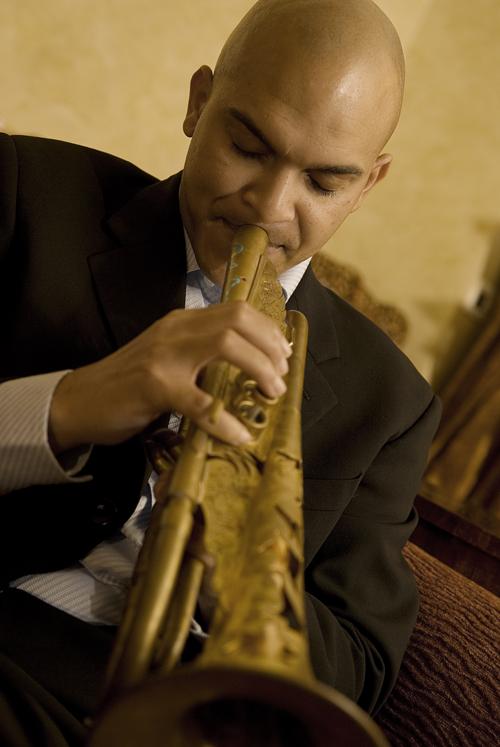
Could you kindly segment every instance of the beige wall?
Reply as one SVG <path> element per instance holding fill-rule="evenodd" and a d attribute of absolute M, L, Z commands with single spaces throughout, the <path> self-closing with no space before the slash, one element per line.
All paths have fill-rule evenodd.
<path fill-rule="evenodd" d="M 407 49 L 407 92 L 404 113 L 400 126 L 389 147 L 395 158 L 391 174 L 369 197 L 360 214 L 344 226 L 328 247 L 341 259 L 364 269 L 371 286 L 383 297 L 394 302 L 406 311 L 412 325 L 407 351 L 420 369 L 430 376 L 446 354 L 459 321 L 463 333 L 470 325 L 466 313 L 458 313 L 459 307 L 476 297 L 494 242 L 500 228 L 500 85 L 500 2 L 493 0 L 435 0 L 428 3 L 412 30 Z M 410 3 L 393 1 L 391 5 L 402 7 Z"/>
<path fill-rule="evenodd" d="M 497 165 L 500 152 L 500 101 L 497 79 L 500 68 L 500 1 L 491 0 L 379 0 L 400 30 L 408 57 L 408 84 L 404 118 L 388 149 L 396 155 L 391 175 L 368 199 L 362 209 L 345 224 L 326 250 L 361 269 L 371 289 L 382 299 L 398 304 L 407 313 L 412 328 L 406 351 L 427 377 L 445 356 L 458 306 L 476 292 L 495 233 L 500 230 Z M 0 5 L 0 121 L 6 131 L 39 134 L 83 143 L 119 154 L 162 177 L 181 167 L 187 144 L 181 130 L 190 74 L 202 63 L 214 64 L 220 46 L 230 29 L 252 3 L 248 0 L 189 0 L 183 3 L 166 0 L 43 0 L 4 0 Z"/>

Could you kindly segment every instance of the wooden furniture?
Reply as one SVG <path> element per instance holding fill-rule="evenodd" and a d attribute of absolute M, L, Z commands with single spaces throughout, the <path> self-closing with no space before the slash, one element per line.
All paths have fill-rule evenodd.
<path fill-rule="evenodd" d="M 440 394 L 443 404 L 443 417 L 431 450 L 429 465 L 424 478 L 425 494 L 439 505 L 457 513 L 467 520 L 500 537 L 500 297 L 499 295 L 483 328 Z"/>
<path fill-rule="evenodd" d="M 355 307 L 376 324 L 399 346 L 403 343 L 406 337 L 408 326 L 407 320 L 400 310 L 392 305 L 379 302 L 367 288 L 359 272 L 349 266 L 338 262 L 325 253 L 321 252 L 313 257 L 312 266 L 315 274 L 320 282 Z"/>
<path fill-rule="evenodd" d="M 492 520 L 485 519 L 481 524 L 470 522 L 464 513 L 457 513 L 438 503 L 435 498 L 430 499 L 423 493 L 416 498 L 416 506 L 420 517 L 420 521 L 410 540 L 455 570 L 500 597 L 500 526 Z"/>

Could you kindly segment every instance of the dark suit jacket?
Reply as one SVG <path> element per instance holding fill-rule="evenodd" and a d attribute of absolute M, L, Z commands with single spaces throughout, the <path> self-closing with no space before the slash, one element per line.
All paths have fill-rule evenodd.
<path fill-rule="evenodd" d="M 413 578 L 400 553 L 417 520 L 412 504 L 424 466 L 428 445 L 437 426 L 440 408 L 430 389 L 403 354 L 374 325 L 331 292 L 320 286 L 309 268 L 288 304 L 306 314 L 310 327 L 303 405 L 304 501 L 307 608 L 313 665 L 319 678 L 343 691 L 370 711 L 379 706 L 393 685 L 416 615 L 417 597 Z M 185 302 L 185 250 L 178 204 L 179 175 L 160 182 L 125 161 L 79 146 L 37 138 L 0 136 L 0 301 L 2 308 L 0 380 L 79 366 L 100 359 L 141 332 L 156 319 Z M 135 507 L 143 475 L 144 459 L 138 438 L 119 446 L 95 448 L 89 469 L 94 476 L 92 483 L 30 487 L 3 497 L 2 520 L 5 528 L 0 563 L 4 580 L 72 564 L 98 542 L 114 533 Z"/>

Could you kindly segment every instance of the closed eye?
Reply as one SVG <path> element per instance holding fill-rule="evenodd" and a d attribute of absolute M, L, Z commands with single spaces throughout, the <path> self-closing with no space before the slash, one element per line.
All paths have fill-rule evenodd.
<path fill-rule="evenodd" d="M 333 197 L 337 194 L 335 189 L 327 189 L 323 187 L 314 179 L 309 175 L 309 182 L 313 190 L 324 196 Z"/>
<path fill-rule="evenodd" d="M 233 149 L 236 153 L 244 158 L 252 160 L 263 160 L 268 154 L 263 152 L 246 150 L 233 141 L 232 144 Z M 335 189 L 327 189 L 321 186 L 312 176 L 308 175 L 308 179 L 312 189 L 316 192 L 323 196 L 329 197 L 333 197 L 337 194 Z"/>

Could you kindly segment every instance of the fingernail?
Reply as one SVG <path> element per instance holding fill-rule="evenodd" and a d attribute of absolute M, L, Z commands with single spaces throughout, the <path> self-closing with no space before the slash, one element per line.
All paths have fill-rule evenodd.
<path fill-rule="evenodd" d="M 290 343 L 285 339 L 283 341 L 283 349 L 287 358 L 291 356 L 292 352 L 292 347 Z"/>
<path fill-rule="evenodd" d="M 275 396 L 281 396 L 286 390 L 286 386 L 282 378 L 278 377 L 277 377 L 274 382 L 275 388 L 275 392 L 276 392 Z"/>
<path fill-rule="evenodd" d="M 286 360 L 282 361 L 281 361 L 278 367 L 278 373 L 279 373 L 281 377 L 288 373 L 289 368 L 288 364 Z"/>
<path fill-rule="evenodd" d="M 252 440 L 252 436 L 248 430 L 246 428 L 242 427 L 239 431 L 238 433 L 237 440 L 235 445 L 243 445 L 248 443 Z"/>

